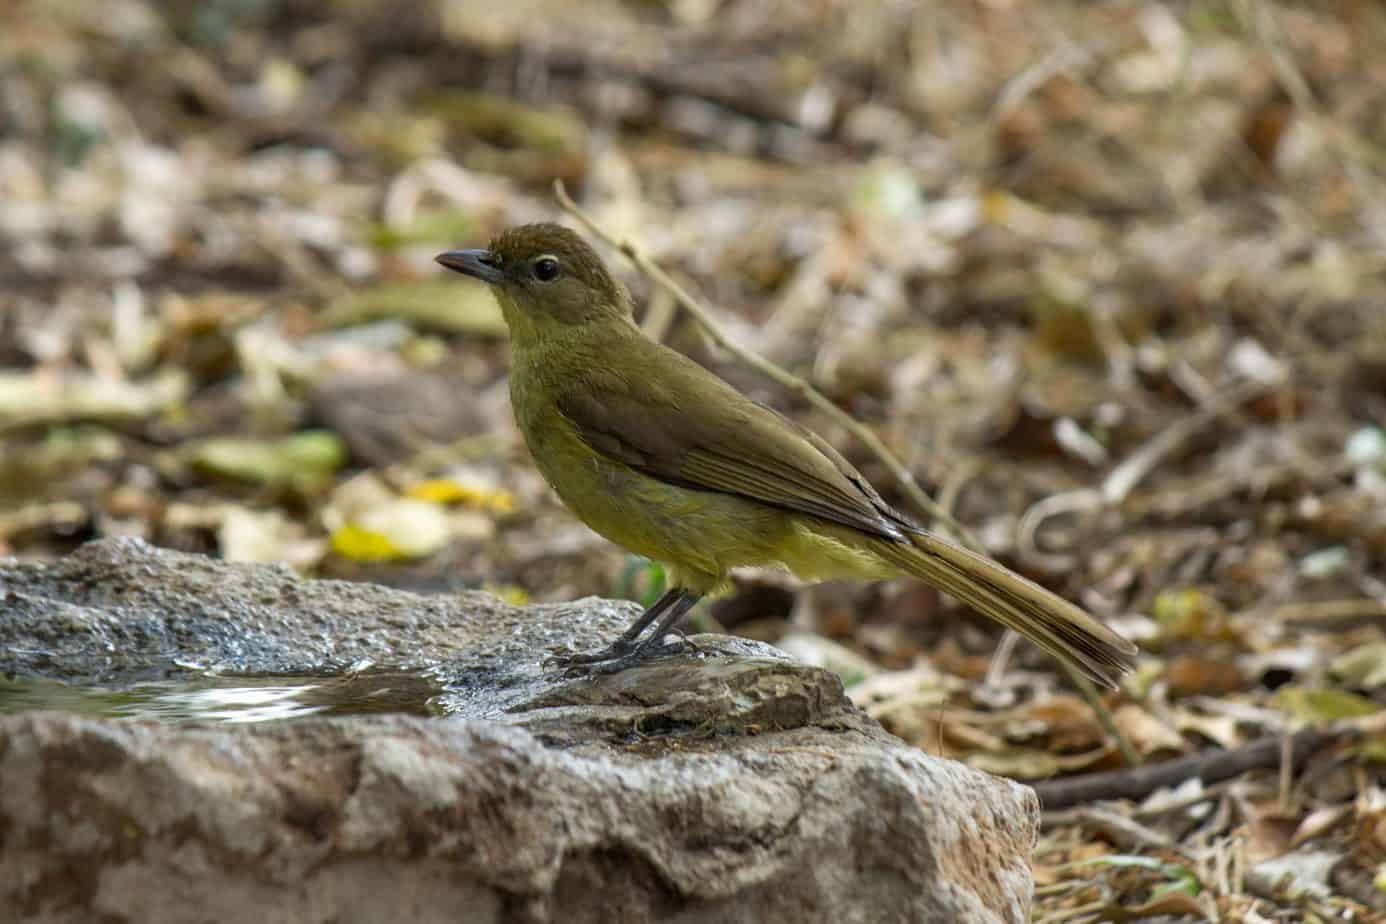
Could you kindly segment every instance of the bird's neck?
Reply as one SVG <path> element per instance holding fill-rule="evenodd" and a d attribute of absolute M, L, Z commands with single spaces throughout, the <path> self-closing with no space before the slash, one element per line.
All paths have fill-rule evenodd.
<path fill-rule="evenodd" d="M 595 323 L 562 325 L 554 323 L 539 331 L 526 320 L 511 324 L 511 389 L 513 398 L 521 399 L 517 391 L 526 394 L 550 394 L 556 396 L 587 370 L 611 363 L 613 359 L 628 355 L 644 335 L 630 319 L 613 318 Z"/>
<path fill-rule="evenodd" d="M 579 320 L 556 314 L 528 309 L 503 290 L 497 293 L 497 300 L 510 333 L 513 351 L 518 355 L 532 353 L 560 353 L 585 343 L 609 343 L 616 339 L 640 334 L 633 320 L 628 304 L 612 306 L 591 317 Z"/>
<path fill-rule="evenodd" d="M 616 354 L 606 352 L 643 335 L 630 318 L 614 316 L 593 322 L 568 324 L 550 320 L 537 322 L 530 316 L 507 318 L 510 330 L 513 362 L 517 364 L 541 363 L 565 366 L 584 357 L 605 352 L 608 358 Z"/>

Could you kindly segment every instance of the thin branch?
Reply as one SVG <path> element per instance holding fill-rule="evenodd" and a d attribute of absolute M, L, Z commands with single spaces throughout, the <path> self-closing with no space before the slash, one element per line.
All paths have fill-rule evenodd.
<path fill-rule="evenodd" d="M 1211 395 L 1194 413 L 1177 421 L 1156 435 L 1109 473 L 1100 489 L 1103 502 L 1109 507 L 1123 503 L 1134 488 L 1192 438 L 1207 426 L 1279 386 L 1282 382 L 1254 380 L 1234 385 L 1222 392 Z"/>
<path fill-rule="evenodd" d="M 1081 826 L 1091 831 L 1104 835 L 1110 842 L 1126 851 L 1154 850 L 1158 851 L 1179 850 L 1178 846 L 1170 836 L 1110 809 L 1099 806 L 1082 806 L 1060 812 L 1045 812 L 1042 821 L 1043 828 L 1050 831 L 1060 823 L 1066 826 Z"/>
<path fill-rule="evenodd" d="M 1386 621 L 1386 601 L 1370 598 L 1319 601 L 1284 605 L 1271 610 L 1264 615 L 1267 620 L 1307 629 L 1336 630 L 1369 623 Z"/>
<path fill-rule="evenodd" d="M 1232 8 L 1237 19 L 1255 35 L 1269 55 L 1279 84 L 1300 114 L 1304 115 L 1312 126 L 1324 135 L 1349 180 L 1365 204 L 1364 211 L 1380 211 L 1383 207 L 1378 184 L 1373 178 L 1372 167 L 1365 164 L 1365 153 L 1373 150 L 1372 146 L 1333 119 L 1317 98 L 1295 59 L 1284 29 L 1272 4 L 1257 2 L 1236 4 Z"/>
<path fill-rule="evenodd" d="M 1138 752 L 1128 739 L 1123 735 L 1116 723 L 1114 715 L 1102 699 L 1102 694 L 1092 681 L 1065 662 L 1059 661 L 1070 680 L 1078 689 L 1081 695 L 1093 711 L 1106 733 L 1116 744 L 1128 768 L 1140 768 L 1143 762 Z"/>
<path fill-rule="evenodd" d="M 1290 737 L 1287 750 L 1282 735 L 1265 736 L 1235 749 L 1206 751 L 1158 764 L 1039 782 L 1033 786 L 1046 810 L 1059 809 L 1110 799 L 1142 799 L 1160 788 L 1177 785 L 1191 778 L 1213 783 L 1259 769 L 1278 769 L 1286 758 L 1300 765 L 1311 755 L 1332 744 L 1357 737 L 1361 733 L 1350 729 L 1307 729 Z"/>
<path fill-rule="evenodd" d="M 1017 539 L 1017 550 L 1021 560 L 1051 570 L 1067 570 L 1077 565 L 1071 556 L 1040 550 L 1038 534 L 1046 521 L 1058 515 L 1070 513 L 1091 516 L 1123 504 L 1136 487 L 1203 429 L 1246 404 L 1273 390 L 1280 382 L 1248 381 L 1229 387 L 1225 391 L 1211 395 L 1195 413 L 1176 421 L 1156 434 L 1113 469 L 1098 488 L 1085 488 L 1048 496 L 1033 504 L 1021 518 Z"/>

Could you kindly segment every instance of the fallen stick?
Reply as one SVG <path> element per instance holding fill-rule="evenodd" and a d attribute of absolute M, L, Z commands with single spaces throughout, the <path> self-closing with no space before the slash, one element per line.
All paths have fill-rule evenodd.
<path fill-rule="evenodd" d="M 1032 784 L 1045 810 L 1057 810 L 1104 800 L 1144 798 L 1160 788 L 1174 786 L 1195 777 L 1207 784 L 1216 783 L 1256 769 L 1278 769 L 1288 751 L 1290 765 L 1298 765 L 1315 753 L 1333 743 L 1356 738 L 1361 734 L 1354 729 L 1335 729 L 1307 729 L 1291 736 L 1289 749 L 1284 748 L 1284 736 L 1276 735 L 1261 737 L 1237 748 L 1204 751 L 1171 761 L 1039 782 Z"/>

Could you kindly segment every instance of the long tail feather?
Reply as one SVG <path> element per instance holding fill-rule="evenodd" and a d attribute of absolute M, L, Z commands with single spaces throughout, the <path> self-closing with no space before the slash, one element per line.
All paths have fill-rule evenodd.
<path fill-rule="evenodd" d="M 929 533 L 911 534 L 912 545 L 881 539 L 871 541 L 874 552 L 906 573 L 926 581 L 1017 632 L 1099 684 L 1113 689 L 1118 679 L 1135 665 L 1137 646 L 1089 616 L 1082 609 L 986 557 L 971 552 Z"/>

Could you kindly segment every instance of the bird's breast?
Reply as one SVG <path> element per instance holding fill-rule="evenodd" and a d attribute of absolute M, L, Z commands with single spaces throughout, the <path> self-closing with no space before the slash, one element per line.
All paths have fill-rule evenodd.
<path fill-rule="evenodd" d="M 781 511 L 735 495 L 689 489 L 662 481 L 609 458 L 584 442 L 574 427 L 551 402 L 539 402 L 512 386 L 517 421 L 538 469 L 568 508 L 590 528 L 631 552 L 672 565 L 695 588 L 706 592 L 721 584 L 727 572 L 737 565 L 775 561 L 791 518 Z"/>

